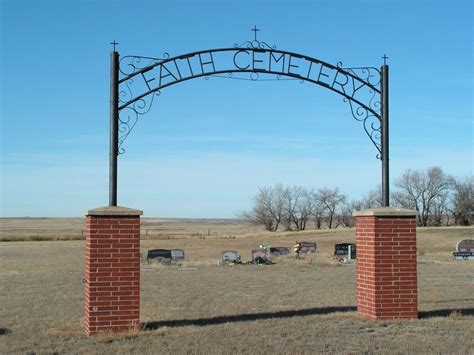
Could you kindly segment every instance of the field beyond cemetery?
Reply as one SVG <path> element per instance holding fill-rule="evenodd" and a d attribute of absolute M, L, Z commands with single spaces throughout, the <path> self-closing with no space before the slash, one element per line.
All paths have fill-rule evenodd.
<path fill-rule="evenodd" d="M 370 321 L 358 317 L 356 312 L 355 265 L 339 263 L 330 259 L 335 243 L 355 241 L 355 229 L 269 233 L 234 220 L 200 220 L 142 219 L 142 253 L 153 248 L 178 248 L 186 250 L 186 260 L 180 264 L 169 266 L 143 263 L 141 277 L 141 319 L 144 328 L 140 334 L 85 336 L 83 332 L 83 284 L 84 242 L 81 238 L 83 221 L 79 219 L 0 219 L 0 353 L 190 353 L 364 353 L 369 352 L 392 353 L 474 353 L 474 262 L 454 262 L 451 256 L 459 239 L 473 238 L 474 228 L 434 228 L 418 229 L 418 271 L 420 319 L 407 321 Z M 297 240 L 316 242 L 319 250 L 310 260 L 282 257 L 274 259 L 275 265 L 248 265 L 218 266 L 221 250 L 240 250 L 244 261 L 250 259 L 250 251 L 264 242 L 274 246 L 291 246 Z"/>

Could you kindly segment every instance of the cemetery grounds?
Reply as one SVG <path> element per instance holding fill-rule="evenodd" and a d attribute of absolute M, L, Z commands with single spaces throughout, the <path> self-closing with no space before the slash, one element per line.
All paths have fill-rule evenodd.
<path fill-rule="evenodd" d="M 452 255 L 458 240 L 473 238 L 474 227 L 418 228 L 418 280 L 420 320 L 370 321 L 356 316 L 355 264 L 342 264 L 330 259 L 336 243 L 355 242 L 355 229 L 268 233 L 235 220 L 142 219 L 141 250 L 146 257 L 147 250 L 157 248 L 179 248 L 185 251 L 186 259 L 178 264 L 168 265 L 142 263 L 141 282 L 141 320 L 144 328 L 139 335 L 132 332 L 120 335 L 106 334 L 89 338 L 83 334 L 83 285 L 84 241 L 82 237 L 83 219 L 0 219 L 0 353 L 174 353 L 439 353 L 474 354 L 474 261 L 453 262 Z M 318 252 L 310 258 L 278 257 L 273 265 L 218 265 L 223 250 L 238 250 L 244 261 L 251 259 L 251 249 L 257 249 L 261 243 L 277 246 L 292 246 L 297 239 L 317 243 Z"/>

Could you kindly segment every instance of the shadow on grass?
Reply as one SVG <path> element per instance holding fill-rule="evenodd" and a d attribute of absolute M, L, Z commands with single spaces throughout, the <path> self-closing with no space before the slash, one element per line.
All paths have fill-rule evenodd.
<path fill-rule="evenodd" d="M 0 335 L 5 335 L 10 333 L 10 331 L 6 328 L 0 328 Z"/>
<path fill-rule="evenodd" d="M 447 317 L 451 316 L 456 313 L 459 313 L 459 315 L 466 316 L 474 316 L 474 308 L 466 308 L 462 309 L 446 309 L 427 311 L 422 311 L 418 313 L 420 319 L 426 318 L 437 317 Z"/>
<path fill-rule="evenodd" d="M 355 312 L 358 308 L 351 306 L 341 307 L 309 308 L 307 309 L 272 312 L 265 312 L 261 313 L 245 314 L 226 316 L 220 316 L 209 318 L 189 319 L 162 321 L 154 321 L 142 323 L 142 330 L 155 330 L 162 327 L 178 327 L 194 325 L 195 326 L 201 326 L 216 325 L 226 323 L 244 322 L 251 321 L 271 319 L 297 317 L 301 317 L 315 315 L 323 315 L 338 312 Z"/>

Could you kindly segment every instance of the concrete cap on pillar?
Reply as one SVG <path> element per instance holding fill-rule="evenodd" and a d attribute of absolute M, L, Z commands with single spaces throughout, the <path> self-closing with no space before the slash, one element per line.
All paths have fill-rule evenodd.
<path fill-rule="evenodd" d="M 104 206 L 106 207 L 101 207 L 90 210 L 86 213 L 86 216 L 139 216 L 143 214 L 143 211 L 135 209 L 128 208 L 120 206 Z"/>
<path fill-rule="evenodd" d="M 389 217 L 406 216 L 416 216 L 417 212 L 413 210 L 392 207 L 388 206 L 389 207 L 385 207 L 366 209 L 361 211 L 357 211 L 353 212 L 353 216 L 357 217 L 364 216 L 385 216 Z"/>

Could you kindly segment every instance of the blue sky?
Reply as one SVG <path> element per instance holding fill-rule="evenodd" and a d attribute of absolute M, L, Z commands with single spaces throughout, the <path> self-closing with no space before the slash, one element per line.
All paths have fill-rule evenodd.
<path fill-rule="evenodd" d="M 341 60 L 345 66 L 381 66 L 384 52 L 390 57 L 390 121 L 391 181 L 408 169 L 422 169 L 436 165 L 455 176 L 472 175 L 473 164 L 473 10 L 471 1 L 70 1 L 41 1 L 1 0 L 1 103 L 1 216 L 81 216 L 89 209 L 108 204 L 108 119 L 110 42 L 115 39 L 121 55 L 159 56 L 164 52 L 176 55 L 209 48 L 229 47 L 253 38 L 252 26 L 260 27 L 259 38 L 281 49 L 304 54 L 334 64 Z M 231 217 L 248 208 L 258 187 L 279 183 L 312 187 L 336 187 L 355 199 L 380 183 L 380 164 L 373 146 L 341 97 L 317 85 L 295 81 L 261 82 L 200 78 L 164 89 L 151 110 L 137 125 L 124 144 L 125 154 L 119 157 L 119 205 L 143 209 L 146 216 L 177 217 Z"/>

